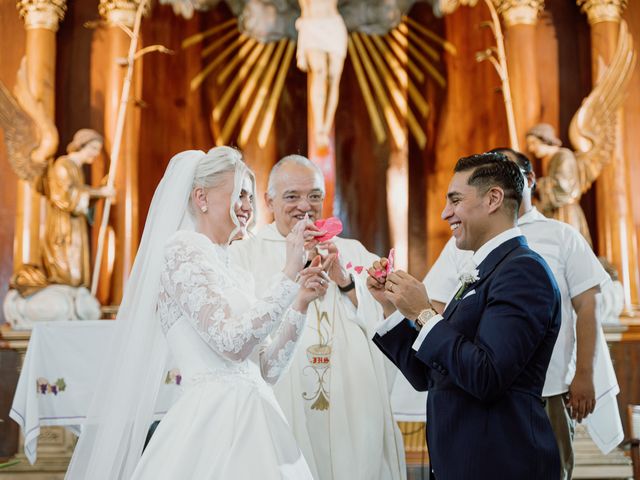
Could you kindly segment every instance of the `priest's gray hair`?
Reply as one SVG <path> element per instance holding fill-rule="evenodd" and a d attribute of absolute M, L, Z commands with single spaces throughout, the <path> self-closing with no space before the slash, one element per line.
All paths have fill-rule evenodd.
<path fill-rule="evenodd" d="M 252 196 L 255 197 L 255 189 L 256 183 L 254 174 L 245 163 L 241 152 L 234 148 L 226 146 L 218 146 L 211 149 L 201 158 L 196 167 L 193 182 L 192 191 L 197 188 L 211 189 L 220 186 L 224 181 L 224 174 L 230 172 L 234 172 L 234 186 L 230 200 L 230 216 L 236 227 L 229 238 L 232 239 L 241 228 L 240 223 L 236 215 L 234 208 L 234 203 L 240 196 L 244 179 L 248 175 L 252 185 Z M 197 212 L 190 194 L 189 205 L 189 212 L 195 220 Z M 255 200 L 252 198 L 253 218 L 255 218 L 256 210 Z"/>
<path fill-rule="evenodd" d="M 322 181 L 322 193 L 325 194 L 325 181 L 323 172 L 317 164 L 302 155 L 294 154 L 285 156 L 281 159 L 273 166 L 269 175 L 268 182 L 267 193 L 268 197 L 273 199 L 276 196 L 275 183 L 278 173 L 282 166 L 292 163 L 306 167 L 313 170 L 319 177 Z"/>

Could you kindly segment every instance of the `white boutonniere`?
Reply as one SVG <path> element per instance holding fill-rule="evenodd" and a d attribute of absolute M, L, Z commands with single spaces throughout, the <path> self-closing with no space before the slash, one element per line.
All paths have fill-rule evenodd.
<path fill-rule="evenodd" d="M 467 286 L 479 280 L 479 272 L 477 268 L 472 270 L 462 272 L 459 276 L 459 282 L 462 284 L 456 293 L 454 298 L 459 301 Z"/>

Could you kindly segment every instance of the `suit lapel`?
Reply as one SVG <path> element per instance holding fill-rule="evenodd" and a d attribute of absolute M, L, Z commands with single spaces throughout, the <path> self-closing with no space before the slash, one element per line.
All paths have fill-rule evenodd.
<path fill-rule="evenodd" d="M 490 252 L 488 256 L 482 261 L 478 267 L 478 280 L 465 286 L 465 292 L 478 287 L 491 275 L 496 268 L 506 257 L 506 256 L 516 248 L 522 246 L 528 246 L 524 236 L 519 236 L 504 242 L 496 248 Z M 460 299 L 453 298 L 443 313 L 443 318 L 446 319 L 452 315 L 463 298 L 463 294 Z"/>

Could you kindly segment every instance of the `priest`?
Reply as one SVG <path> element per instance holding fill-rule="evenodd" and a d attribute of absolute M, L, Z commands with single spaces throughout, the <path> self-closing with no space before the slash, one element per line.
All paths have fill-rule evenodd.
<path fill-rule="evenodd" d="M 402 437 L 392 415 L 389 399 L 390 384 L 385 369 L 386 361 L 370 340 L 375 332 L 376 320 L 382 318 L 381 310 L 366 288 L 366 267 L 376 259 L 359 241 L 335 237 L 329 239 L 337 222 L 329 222 L 321 231 L 326 233 L 316 238 L 309 238 L 309 247 L 320 252 L 331 281 L 326 295 L 309 306 L 307 322 L 288 372 L 274 388 L 276 395 L 315 478 L 322 480 L 393 480 L 406 478 Z M 321 170 L 312 162 L 301 155 L 289 155 L 278 162 L 270 173 L 265 200 L 274 217 L 274 222 L 261 228 L 254 237 L 232 243 L 231 257 L 254 275 L 258 295 L 267 290 L 273 275 L 281 270 L 285 260 L 285 238 L 296 223 L 306 217 L 315 222 L 320 220 L 325 193 L 324 179 Z"/>

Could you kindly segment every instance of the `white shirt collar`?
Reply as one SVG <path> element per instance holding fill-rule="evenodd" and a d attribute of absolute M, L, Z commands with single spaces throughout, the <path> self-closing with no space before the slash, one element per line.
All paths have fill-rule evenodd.
<path fill-rule="evenodd" d="M 521 235 L 521 231 L 518 227 L 514 227 L 497 235 L 488 241 L 477 250 L 472 257 L 472 260 L 475 265 L 479 266 L 493 250 L 505 242 Z"/>
<path fill-rule="evenodd" d="M 266 240 L 283 242 L 287 240 L 279 231 L 274 221 L 272 223 L 265 225 L 258 230 L 256 236 L 260 237 Z"/>
<path fill-rule="evenodd" d="M 539 212 L 534 205 L 530 210 L 520 217 L 519 217 L 517 222 L 518 226 L 543 220 L 548 220 L 543 214 Z"/>

